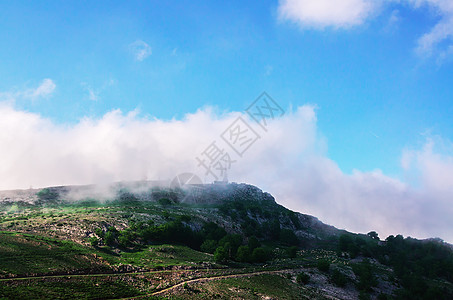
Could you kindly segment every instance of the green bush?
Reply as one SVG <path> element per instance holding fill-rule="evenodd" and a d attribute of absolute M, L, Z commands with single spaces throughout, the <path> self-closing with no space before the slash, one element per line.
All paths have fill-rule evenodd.
<path fill-rule="evenodd" d="M 53 189 L 49 188 L 45 188 L 41 190 L 37 193 L 37 194 L 39 201 L 42 202 L 54 201 L 58 199 L 59 198 L 59 194 Z"/>
<path fill-rule="evenodd" d="M 296 278 L 296 281 L 300 284 L 307 284 L 310 280 L 310 276 L 307 274 L 303 272 L 299 274 L 298 274 Z"/>
<path fill-rule="evenodd" d="M 158 201 L 159 204 L 163 206 L 167 206 L 173 204 L 173 203 L 170 199 L 166 198 L 160 198 Z"/>
<path fill-rule="evenodd" d="M 98 246 L 99 241 L 98 238 L 94 237 L 90 237 L 88 240 L 91 245 L 91 246 L 95 247 Z"/>
<path fill-rule="evenodd" d="M 348 279 L 347 279 L 346 275 L 337 269 L 334 269 L 332 273 L 331 279 L 332 281 L 336 286 L 343 287 L 346 285 Z"/>
<path fill-rule="evenodd" d="M 111 231 L 107 231 L 104 236 L 104 243 L 109 246 L 113 246 L 115 243 L 116 238 L 115 233 Z"/>
<path fill-rule="evenodd" d="M 264 262 L 268 260 L 269 256 L 269 255 L 265 249 L 261 247 L 257 247 L 259 248 L 255 248 L 252 253 L 252 261 L 255 262 Z"/>
<path fill-rule="evenodd" d="M 104 237 L 104 233 L 102 229 L 100 228 L 96 228 L 95 230 L 95 234 L 100 238 L 103 238 Z"/>
<path fill-rule="evenodd" d="M 205 240 L 201 246 L 200 245 L 200 250 L 207 253 L 214 253 L 217 247 L 217 241 L 213 240 Z"/>
<path fill-rule="evenodd" d="M 328 272 L 330 268 L 330 263 L 329 261 L 325 259 L 320 259 L 322 260 L 318 260 L 317 264 L 317 268 L 322 272 Z"/>
<path fill-rule="evenodd" d="M 225 263 L 227 261 L 228 255 L 226 250 L 221 246 L 218 246 L 214 253 L 214 258 L 217 263 Z"/>
<path fill-rule="evenodd" d="M 359 281 L 357 284 L 357 288 L 361 291 L 362 291 L 366 292 L 371 291 L 371 287 L 376 286 L 377 282 L 376 281 L 375 275 L 373 273 L 372 266 L 368 260 L 364 260 L 364 262 L 352 266 L 354 272 L 359 279 Z"/>
<path fill-rule="evenodd" d="M 249 262 L 251 257 L 250 256 L 250 250 L 248 246 L 240 246 L 237 251 L 236 256 L 236 261 L 243 262 Z"/>

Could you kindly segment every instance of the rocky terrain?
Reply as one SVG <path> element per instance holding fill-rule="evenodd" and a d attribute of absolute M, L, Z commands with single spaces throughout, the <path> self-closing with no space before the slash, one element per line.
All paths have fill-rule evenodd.
<path fill-rule="evenodd" d="M 453 254 L 451 246 L 439 240 L 419 241 L 397 235 L 380 240 L 377 233 L 353 234 L 322 223 L 315 217 L 291 211 L 278 204 L 273 196 L 254 186 L 234 183 L 185 186 L 181 188 L 171 188 L 160 182 L 131 182 L 99 186 L 68 186 L 0 192 L 0 282 L 0 298 L 45 299 L 56 297 L 64 299 L 84 298 L 99 299 L 130 297 L 173 297 L 184 299 L 238 298 L 243 299 L 416 299 L 448 299 L 452 294 Z M 62 285 L 70 292 L 58 294 Z"/>

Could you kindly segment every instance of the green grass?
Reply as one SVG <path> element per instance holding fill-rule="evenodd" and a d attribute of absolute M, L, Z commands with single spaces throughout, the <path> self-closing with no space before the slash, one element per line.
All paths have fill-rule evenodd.
<path fill-rule="evenodd" d="M 45 281 L 37 279 L 22 281 L 1 282 L 0 287 L 0 299 L 102 299 L 128 297 L 135 296 L 141 294 L 140 290 L 120 278 L 113 278 L 107 277 L 103 278 L 91 277 L 87 278 L 79 277 L 71 277 L 62 277 L 46 279 Z"/>
<path fill-rule="evenodd" d="M 137 252 L 122 252 L 118 258 L 118 262 L 131 264 L 143 267 L 152 267 L 161 266 L 163 267 L 177 265 L 196 265 L 205 262 L 213 263 L 213 256 L 211 255 L 194 250 L 186 246 L 178 245 L 170 245 L 164 244 L 162 245 L 153 245 L 146 247 L 142 250 Z"/>
<path fill-rule="evenodd" d="M 92 250 L 68 241 L 61 241 L 49 238 L 17 233 L 0 232 L 0 277 L 23 276 L 32 276 L 48 274 L 57 274 L 81 271 L 102 272 L 110 270 L 93 255 Z"/>
<path fill-rule="evenodd" d="M 174 294 L 169 298 L 174 299 L 263 299 L 269 297 L 272 299 L 325 299 L 317 294 L 300 286 L 285 276 L 270 274 L 265 274 L 248 277 L 231 278 L 209 281 L 210 282 L 183 285 L 183 291 L 174 291 Z"/>

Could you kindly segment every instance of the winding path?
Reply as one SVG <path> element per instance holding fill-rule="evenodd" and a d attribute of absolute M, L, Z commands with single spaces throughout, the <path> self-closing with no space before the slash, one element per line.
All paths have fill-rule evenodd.
<path fill-rule="evenodd" d="M 217 280 L 232 278 L 248 277 L 260 275 L 265 274 L 271 274 L 282 273 L 289 270 L 285 270 L 267 271 L 262 271 L 247 273 L 233 274 L 216 276 L 199 278 L 183 281 L 181 282 L 161 290 L 151 293 L 143 295 L 127 298 L 121 298 L 121 300 L 130 300 L 141 299 L 146 297 L 155 296 L 159 296 L 184 285 L 187 284 Z"/>

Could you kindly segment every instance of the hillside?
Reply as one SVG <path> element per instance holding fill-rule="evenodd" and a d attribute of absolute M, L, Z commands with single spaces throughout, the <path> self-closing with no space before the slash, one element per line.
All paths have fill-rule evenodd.
<path fill-rule="evenodd" d="M 314 217 L 291 211 L 278 204 L 272 195 L 248 184 L 219 184 L 187 186 L 183 189 L 166 187 L 163 182 L 131 182 L 100 186 L 73 186 L 0 192 L 0 298 L 12 299 L 51 298 L 72 299 L 76 298 L 107 299 L 134 297 L 174 297 L 184 299 L 240 298 L 305 299 L 449 299 L 453 297 L 453 253 L 449 245 L 437 240 L 421 241 L 396 235 L 381 241 L 375 231 L 365 235 L 352 234 L 322 223 Z"/>

